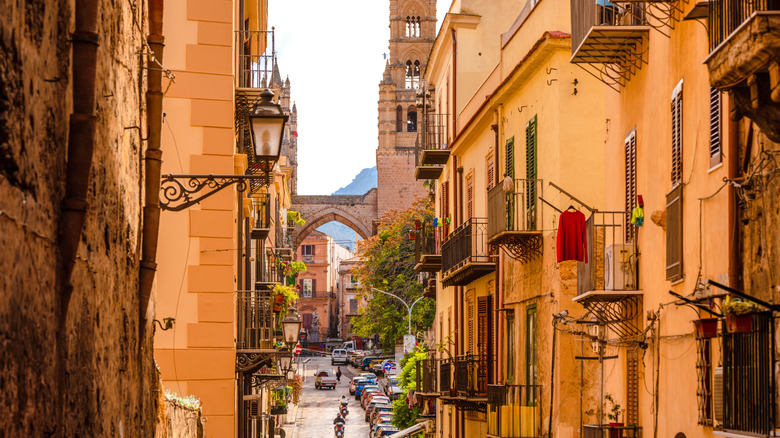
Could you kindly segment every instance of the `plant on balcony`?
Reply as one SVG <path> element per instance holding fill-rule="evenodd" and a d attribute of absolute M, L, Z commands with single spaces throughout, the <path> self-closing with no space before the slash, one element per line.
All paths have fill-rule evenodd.
<path fill-rule="evenodd" d="M 761 310 L 761 307 L 757 304 L 748 300 L 744 300 L 738 297 L 733 298 L 727 295 L 722 307 L 723 312 L 726 316 L 726 322 L 727 330 L 731 333 L 746 333 L 752 331 L 752 324 L 753 318 L 752 314 Z"/>
<path fill-rule="evenodd" d="M 713 338 L 717 336 L 717 318 L 704 318 L 692 321 L 695 325 L 696 335 L 699 339 L 708 339 Z"/>
<path fill-rule="evenodd" d="M 277 282 L 273 289 L 274 294 L 273 311 L 279 313 L 278 321 L 282 320 L 286 314 L 292 302 L 297 301 L 299 298 L 295 290 L 295 286 L 278 284 Z"/>
<path fill-rule="evenodd" d="M 297 405 L 299 403 L 303 388 L 303 380 L 300 375 L 296 374 L 293 379 L 289 381 L 290 386 L 291 388 L 292 402 Z"/>
<path fill-rule="evenodd" d="M 306 271 L 307 268 L 304 262 L 280 260 L 278 258 L 276 263 L 277 267 L 282 273 L 283 276 L 288 277 L 295 277 L 301 272 Z"/>
<path fill-rule="evenodd" d="M 287 210 L 287 224 L 289 227 L 293 227 L 297 225 L 301 226 L 305 226 L 307 222 L 302 218 L 299 211 L 291 210 Z"/>
<path fill-rule="evenodd" d="M 609 425 L 611 427 L 621 427 L 625 424 L 622 423 L 622 416 L 625 411 L 614 399 L 611 394 L 607 393 L 604 397 L 605 401 L 604 406 L 607 419 L 610 420 Z M 610 438 L 621 438 L 621 430 L 610 430 Z"/>

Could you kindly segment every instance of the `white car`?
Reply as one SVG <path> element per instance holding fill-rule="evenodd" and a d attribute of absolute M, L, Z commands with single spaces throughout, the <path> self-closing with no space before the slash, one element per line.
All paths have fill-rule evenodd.
<path fill-rule="evenodd" d="M 333 349 L 331 356 L 331 365 L 342 364 L 348 364 L 348 355 L 346 349 Z"/>

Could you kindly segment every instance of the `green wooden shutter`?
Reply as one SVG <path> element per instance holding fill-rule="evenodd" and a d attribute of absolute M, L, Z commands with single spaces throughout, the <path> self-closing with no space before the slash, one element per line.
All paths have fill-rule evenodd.
<path fill-rule="evenodd" d="M 514 179 L 514 136 L 506 141 L 505 170 L 506 174 Z"/>
<path fill-rule="evenodd" d="M 525 201 L 526 205 L 526 230 L 536 230 L 536 219 L 537 189 L 536 185 L 537 173 L 537 117 L 536 115 L 526 124 L 526 197 Z"/>

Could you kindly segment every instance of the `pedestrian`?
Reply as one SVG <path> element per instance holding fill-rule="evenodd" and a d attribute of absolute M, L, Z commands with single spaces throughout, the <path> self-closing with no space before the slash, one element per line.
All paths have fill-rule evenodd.
<path fill-rule="evenodd" d="M 340 378 L 342 374 L 340 367 L 338 367 L 336 372 L 337 382 L 340 383 Z"/>

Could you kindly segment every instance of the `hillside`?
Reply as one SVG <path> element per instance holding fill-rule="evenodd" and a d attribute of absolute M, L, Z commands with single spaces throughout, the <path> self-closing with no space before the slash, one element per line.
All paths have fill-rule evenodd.
<path fill-rule="evenodd" d="M 364 194 L 370 190 L 377 187 L 377 171 L 376 167 L 362 169 L 349 184 L 332 193 L 334 195 L 360 195 Z M 338 222 L 330 222 L 319 227 L 318 230 L 329 235 L 339 244 L 348 248 L 354 252 L 356 234 L 354 230 Z"/>

